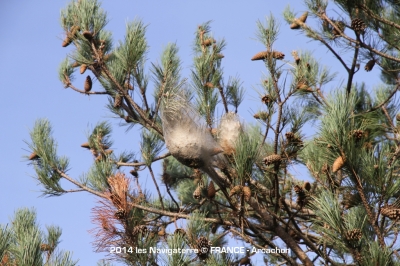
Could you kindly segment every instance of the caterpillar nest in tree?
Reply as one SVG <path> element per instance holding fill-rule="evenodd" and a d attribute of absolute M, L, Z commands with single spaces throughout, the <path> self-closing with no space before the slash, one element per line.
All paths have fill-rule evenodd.
<path fill-rule="evenodd" d="M 164 136 L 166 145 L 172 156 L 176 158 L 181 163 L 190 167 L 200 168 L 210 164 L 212 157 L 223 151 L 219 145 L 214 139 L 211 134 L 207 129 L 205 123 L 200 116 L 194 109 L 187 100 L 182 97 L 176 96 L 169 99 L 162 107 L 161 114 Z"/>
<path fill-rule="evenodd" d="M 234 113 L 230 112 L 228 113 L 227 113 L 223 116 L 219 125 L 218 131 L 218 142 L 224 151 L 224 153 L 230 155 L 234 153 L 235 151 L 235 143 L 239 137 L 239 136 L 242 131 L 242 126 L 239 120 L 239 116 Z"/>

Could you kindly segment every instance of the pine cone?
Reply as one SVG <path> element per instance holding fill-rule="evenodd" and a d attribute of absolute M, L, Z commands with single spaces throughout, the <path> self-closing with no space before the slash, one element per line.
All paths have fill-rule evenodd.
<path fill-rule="evenodd" d="M 312 190 L 311 189 L 311 184 L 307 181 L 303 184 L 303 188 L 308 191 Z"/>
<path fill-rule="evenodd" d="M 201 197 L 201 188 L 202 187 L 198 186 L 197 187 L 193 193 L 193 198 L 197 200 L 199 200 Z"/>
<path fill-rule="evenodd" d="M 368 61 L 364 68 L 366 72 L 367 71 L 368 72 L 372 70 L 375 64 L 375 60 L 371 60 L 369 61 Z"/>
<path fill-rule="evenodd" d="M 216 194 L 216 190 L 214 184 L 214 183 L 212 180 L 209 184 L 208 188 L 207 192 L 208 190 L 208 198 L 212 199 L 213 198 L 214 198 Z"/>
<path fill-rule="evenodd" d="M 334 162 L 332 166 L 332 172 L 335 173 L 339 170 L 344 166 L 345 160 L 342 156 L 339 156 Z"/>
<path fill-rule="evenodd" d="M 90 149 L 91 148 L 88 142 L 84 142 L 86 143 L 81 144 L 82 149 L 83 148 Z"/>
<path fill-rule="evenodd" d="M 341 31 L 338 31 L 334 28 L 333 27 L 332 33 L 334 36 L 334 38 L 339 37 L 341 36 L 341 32 L 344 32 L 345 26 L 344 22 L 340 21 L 333 21 L 339 29 Z"/>
<path fill-rule="evenodd" d="M 362 139 L 364 135 L 364 131 L 362 130 L 354 130 L 352 133 L 352 134 L 356 140 L 360 140 Z"/>
<path fill-rule="evenodd" d="M 213 38 L 209 38 L 209 39 L 204 40 L 202 44 L 203 45 L 205 46 L 209 46 L 213 44 L 213 43 L 217 43 L 216 42 Z"/>
<path fill-rule="evenodd" d="M 89 41 L 91 41 L 93 37 L 93 36 L 92 32 L 85 30 L 87 31 L 85 31 L 82 33 L 85 38 Z"/>
<path fill-rule="evenodd" d="M 216 87 L 217 86 L 214 86 L 212 82 L 207 82 L 204 84 L 204 88 L 205 87 L 209 89 L 212 89 Z"/>
<path fill-rule="evenodd" d="M 288 141 L 290 141 L 294 139 L 295 135 L 293 132 L 287 132 L 286 134 L 285 132 L 285 137 L 286 137 Z"/>
<path fill-rule="evenodd" d="M 72 38 L 71 40 L 68 36 L 66 37 L 65 38 L 62 43 L 62 47 L 66 47 L 70 44 L 72 43 Z"/>
<path fill-rule="evenodd" d="M 240 185 L 236 185 L 238 186 L 233 187 L 229 194 L 229 197 L 232 197 L 233 195 L 240 194 L 243 192 L 243 187 Z"/>
<path fill-rule="evenodd" d="M 166 234 L 165 229 L 166 228 L 162 228 L 158 231 L 158 235 L 161 237 L 165 237 Z"/>
<path fill-rule="evenodd" d="M 305 23 L 308 16 L 308 12 L 304 12 L 298 19 L 295 19 L 303 23 Z M 294 21 L 290 26 L 291 29 L 299 29 L 300 27 L 300 25 Z"/>
<path fill-rule="evenodd" d="M 114 215 L 117 219 L 121 220 L 125 218 L 126 214 L 126 211 L 123 209 L 121 208 L 117 210 Z"/>
<path fill-rule="evenodd" d="M 360 34 L 361 32 L 361 34 L 365 32 L 366 26 L 366 25 L 363 20 L 362 20 L 358 18 L 354 18 L 356 19 L 353 19 L 351 23 L 351 27 L 355 32 Z"/>
<path fill-rule="evenodd" d="M 181 228 L 177 228 L 174 232 L 174 234 L 180 234 L 182 236 L 186 235 L 186 234 L 185 230 Z"/>
<path fill-rule="evenodd" d="M 389 205 L 389 206 L 382 207 L 380 213 L 381 211 L 382 216 L 387 217 L 392 220 L 396 220 L 400 219 L 400 209 Z"/>
<path fill-rule="evenodd" d="M 263 159 L 264 163 L 267 165 L 273 164 L 281 161 L 282 159 L 283 158 L 279 155 L 277 154 L 273 154 L 268 156 Z"/>
<path fill-rule="evenodd" d="M 266 104 L 267 104 L 273 101 L 272 100 L 272 99 L 270 95 L 264 95 L 261 99 L 262 102 Z"/>
<path fill-rule="evenodd" d="M 114 99 L 114 108 L 119 108 L 121 106 L 122 100 L 122 96 L 120 94 L 116 94 L 116 95 Z"/>
<path fill-rule="evenodd" d="M 47 252 L 51 250 L 51 246 L 47 244 L 44 243 L 40 245 L 40 250 L 43 251 L 47 251 Z"/>
<path fill-rule="evenodd" d="M 266 60 L 271 53 L 272 53 L 272 58 L 276 59 L 280 59 L 280 60 L 284 59 L 284 54 L 278 51 L 271 51 L 273 52 L 266 51 L 262 51 L 264 52 L 260 52 L 253 56 L 251 60 L 253 61 L 258 60 Z"/>
<path fill-rule="evenodd" d="M 246 186 L 244 186 L 242 190 L 243 190 L 243 192 L 244 198 L 246 202 L 249 202 L 251 198 L 251 192 L 250 187 Z"/>
<path fill-rule="evenodd" d="M 215 56 L 217 60 L 220 59 L 224 58 L 224 55 L 222 54 L 216 54 Z"/>
<path fill-rule="evenodd" d="M 136 178 L 138 178 L 139 177 L 138 172 L 134 169 L 133 168 L 130 172 L 130 174 Z"/>
<path fill-rule="evenodd" d="M 75 68 L 81 65 L 81 64 L 76 61 L 70 65 L 70 67 Z"/>
<path fill-rule="evenodd" d="M 31 160 L 36 160 L 40 158 L 36 153 L 37 152 L 32 152 L 29 157 L 28 159 Z"/>
<path fill-rule="evenodd" d="M 91 90 L 92 86 L 92 80 L 90 76 L 88 75 L 86 78 L 84 85 L 84 88 L 85 92 L 89 92 Z"/>
<path fill-rule="evenodd" d="M 80 68 L 80 74 L 85 74 L 83 73 L 87 70 L 88 66 L 86 64 L 82 64 Z"/>
<path fill-rule="evenodd" d="M 254 115 L 253 117 L 260 120 L 265 121 L 268 119 L 268 115 L 270 115 L 266 112 L 261 111 L 255 114 Z"/>
<path fill-rule="evenodd" d="M 300 186 L 296 185 L 294 188 L 295 193 L 297 194 L 297 198 L 296 203 L 302 207 L 306 204 L 307 195 L 306 194 L 302 188 Z"/>
<path fill-rule="evenodd" d="M 354 229 L 347 231 L 345 236 L 347 240 L 352 242 L 355 241 L 359 241 L 362 237 L 362 231 L 359 229 Z"/>
<path fill-rule="evenodd" d="M 209 254 L 211 245 L 210 244 L 209 240 L 205 237 L 202 236 L 197 239 L 197 243 L 198 255 L 201 259 L 203 259 L 207 258 L 208 254 Z"/>
<path fill-rule="evenodd" d="M 313 92 L 313 89 L 310 87 L 309 86 L 306 81 L 299 81 L 297 85 L 296 89 L 303 92 Z"/>

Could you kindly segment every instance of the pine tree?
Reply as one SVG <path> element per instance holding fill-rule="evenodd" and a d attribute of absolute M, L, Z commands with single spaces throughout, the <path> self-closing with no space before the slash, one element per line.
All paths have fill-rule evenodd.
<path fill-rule="evenodd" d="M 0 265 L 4 266 L 21 265 L 27 265 L 38 266 L 49 265 L 72 266 L 77 265 L 77 261 L 72 260 L 72 253 L 63 251 L 58 248 L 60 241 L 60 237 L 62 232 L 60 228 L 56 226 L 46 226 L 46 231 L 41 230 L 36 219 L 36 211 L 24 208 L 23 208 L 16 211 L 13 218 L 9 224 L 5 225 L 0 225 Z"/>
<path fill-rule="evenodd" d="M 95 125 L 83 146 L 91 152 L 94 160 L 88 172 L 79 180 L 68 174 L 69 160 L 58 155 L 50 121 L 39 119 L 31 131 L 31 141 L 27 142 L 32 154 L 27 157 L 32 163 L 45 195 L 58 196 L 68 193 L 59 182 L 64 179 L 99 198 L 99 204 L 93 208 L 95 227 L 93 231 L 96 250 L 109 252 L 109 247 L 129 247 L 146 250 L 163 247 L 194 249 L 198 253 L 175 253 L 170 256 L 163 254 L 129 252 L 109 254 L 129 265 L 245 265 L 251 263 L 251 254 L 238 255 L 210 253 L 210 247 L 228 245 L 228 234 L 248 248 L 265 249 L 290 249 L 291 253 L 264 253 L 266 264 L 313 265 L 317 263 L 329 265 L 399 265 L 399 255 L 396 249 L 400 208 L 398 170 L 400 156 L 398 106 L 394 97 L 399 87 L 400 56 L 397 44 L 400 33 L 399 5 L 396 1 L 348 0 L 332 1 L 333 8 L 340 8 L 340 16 L 327 8 L 328 2 L 320 0 L 305 0 L 308 10 L 299 17 L 288 7 L 283 14 L 289 28 L 298 30 L 313 41 L 321 43 L 341 63 L 346 84 L 328 93 L 328 84 L 337 76 L 307 51 L 292 51 L 293 63 L 274 45 L 279 35 L 278 20 L 272 15 L 257 23 L 257 38 L 265 47 L 265 51 L 254 51 L 254 64 L 264 64 L 268 74 L 260 86 L 260 109 L 254 114 L 257 124 L 241 121 L 238 111 L 244 97 L 244 89 L 239 78 L 225 78 L 222 66 L 226 42 L 212 35 L 210 21 L 197 26 L 193 48 L 194 60 L 190 80 L 181 77 L 181 62 L 176 44 L 168 44 L 159 62 L 146 69 L 144 64 L 148 48 L 145 25 L 139 19 L 127 24 L 125 39 L 113 48 L 111 32 L 106 30 L 107 16 L 96 0 L 71 1 L 61 13 L 61 24 L 67 36 L 61 46 L 74 45 L 74 51 L 60 64 L 59 77 L 64 86 L 84 95 L 108 96 L 108 108 L 125 126 L 141 126 L 140 157 L 133 152 L 113 153 L 112 128 L 107 121 Z M 365 62 L 364 71 L 371 71 L 379 66 L 383 83 L 373 93 L 367 84 L 354 84 L 353 78 Z M 143 171 L 149 171 L 156 196 L 152 197 L 138 182 Z M 294 176 L 290 171 L 290 165 L 305 165 L 313 181 Z M 89 74 L 84 85 L 73 84 L 76 66 L 84 66 Z M 153 171 L 154 163 L 161 160 L 163 166 L 160 180 Z M 318 125 L 312 138 L 305 138 L 305 126 Z M 149 70 L 153 81 L 153 98 L 148 98 Z M 220 105 L 225 113 L 219 119 L 215 111 Z M 98 82 L 92 90 L 92 79 Z M 165 145 L 167 153 L 159 154 Z"/>

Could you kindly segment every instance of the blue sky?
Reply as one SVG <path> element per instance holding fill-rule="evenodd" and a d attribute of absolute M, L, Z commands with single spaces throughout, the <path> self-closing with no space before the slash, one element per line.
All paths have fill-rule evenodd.
<path fill-rule="evenodd" d="M 118 120 L 112 119 L 104 106 L 107 101 L 105 97 L 97 96 L 84 96 L 64 88 L 58 79 L 57 71 L 59 64 L 73 47 L 62 48 L 63 31 L 59 23 L 60 9 L 67 5 L 67 1 L 33 1 L 0 1 L 0 86 L 3 100 L 0 109 L 2 124 L 0 138 L 2 142 L 0 156 L 0 186 L 3 190 L 0 194 L 0 223 L 7 223 L 14 210 L 20 207 L 36 207 L 38 219 L 42 225 L 53 224 L 62 227 L 63 231 L 61 249 L 74 251 L 74 258 L 80 260 L 79 265 L 93 265 L 105 255 L 93 253 L 91 244 L 92 238 L 87 231 L 93 227 L 90 220 L 90 212 L 96 201 L 95 197 L 85 193 L 68 194 L 60 197 L 46 198 L 40 197 L 40 188 L 32 177 L 35 173 L 22 156 L 30 153 L 23 140 L 29 140 L 29 131 L 37 118 L 47 118 L 53 123 L 54 135 L 58 142 L 59 155 L 67 155 L 71 161 L 70 175 L 76 178 L 90 167 L 92 156 L 79 145 L 86 141 L 86 132 L 99 121 L 110 120 L 115 127 L 113 138 L 118 151 L 128 150 L 139 151 L 139 141 L 135 129 L 126 133 L 124 128 L 117 128 Z M 300 1 L 230 1 L 226 0 L 212 1 L 207 0 L 199 1 L 134 1 L 103 1 L 103 7 L 108 13 L 110 21 L 106 28 L 112 31 L 115 42 L 124 38 L 125 23 L 139 17 L 148 25 L 147 38 L 150 47 L 147 66 L 157 61 L 163 49 L 168 42 L 176 42 L 179 47 L 184 70 L 182 74 L 187 77 L 192 63 L 192 44 L 197 25 L 212 19 L 212 31 L 216 39 L 225 38 L 227 45 L 223 62 L 225 78 L 238 75 L 247 91 L 245 102 L 238 110 L 242 118 L 253 121 L 252 115 L 262 105 L 253 89 L 262 81 L 262 74 L 266 72 L 262 62 L 253 62 L 249 59 L 256 53 L 263 50 L 263 45 L 255 40 L 256 20 L 264 20 L 265 16 L 272 13 L 281 21 L 281 34 L 274 48 L 283 52 L 288 60 L 292 60 L 290 54 L 292 50 L 308 50 L 314 52 L 316 58 L 320 59 L 334 70 L 341 71 L 332 55 L 323 47 L 307 40 L 297 31 L 290 30 L 281 15 L 287 3 L 300 14 L 307 9 Z M 361 82 L 374 75 L 373 82 L 377 83 L 378 70 L 374 69 L 368 76 L 361 70 L 356 76 L 356 81 Z M 344 76 L 340 76 L 327 87 L 334 88 L 340 85 Z M 75 83 L 82 88 L 84 77 L 78 74 Z M 98 83 L 94 83 L 94 90 L 101 90 Z M 309 128 L 308 135 L 312 134 L 313 130 Z M 143 178 L 150 177 L 145 172 Z M 149 85 L 149 96 L 152 89 Z M 149 187 L 153 184 L 148 182 Z"/>

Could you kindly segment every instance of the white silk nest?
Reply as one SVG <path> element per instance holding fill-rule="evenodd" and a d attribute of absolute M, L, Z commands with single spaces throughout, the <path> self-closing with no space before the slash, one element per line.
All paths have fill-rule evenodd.
<path fill-rule="evenodd" d="M 219 144 L 216 142 L 207 128 L 205 122 L 186 99 L 182 97 L 175 96 L 174 98 L 170 98 L 166 104 L 161 108 L 161 118 L 165 142 L 168 149 L 172 156 L 185 165 L 196 168 L 201 168 L 210 164 L 213 156 L 222 152 L 223 151 Z"/>
<path fill-rule="evenodd" d="M 224 151 L 224 153 L 228 155 L 232 155 L 235 151 L 236 142 L 243 131 L 243 128 L 238 115 L 234 113 L 230 112 L 224 115 L 221 119 L 217 132 L 218 132 L 217 136 L 217 140 L 219 144 Z"/>

